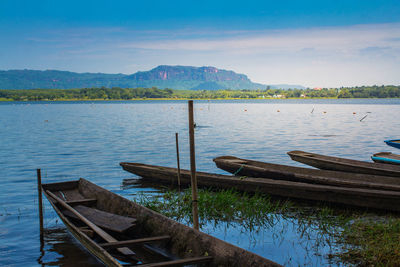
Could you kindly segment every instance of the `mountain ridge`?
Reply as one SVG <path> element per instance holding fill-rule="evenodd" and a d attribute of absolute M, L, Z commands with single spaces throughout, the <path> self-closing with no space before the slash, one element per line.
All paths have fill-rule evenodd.
<path fill-rule="evenodd" d="M 131 74 L 122 74 L 88 73 L 90 72 L 78 73 L 69 71 L 51 70 L 12 70 L 0 71 L 0 89 L 68 89 L 79 88 L 106 87 L 110 88 L 115 87 L 129 88 L 142 87 L 152 87 L 188 90 L 250 89 L 266 89 L 267 85 L 252 82 L 245 74 L 240 74 L 230 70 L 219 69 L 211 66 L 196 67 L 192 66 L 180 66 L 160 65 L 148 71 L 141 71 Z M 278 88 L 269 84 L 270 89 Z"/>

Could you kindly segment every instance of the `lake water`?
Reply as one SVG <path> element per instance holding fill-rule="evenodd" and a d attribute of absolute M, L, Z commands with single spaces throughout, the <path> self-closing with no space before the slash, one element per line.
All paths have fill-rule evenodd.
<path fill-rule="evenodd" d="M 45 200 L 45 223 L 46 231 L 44 248 L 40 248 L 36 179 L 36 168 L 42 168 L 43 183 L 76 179 L 82 177 L 132 200 L 137 192 L 152 193 L 156 189 L 139 186 L 125 186 L 123 182 L 136 177 L 120 168 L 119 162 L 128 161 L 176 167 L 175 144 L 175 131 L 180 135 L 181 168 L 189 168 L 189 153 L 187 121 L 187 101 L 128 101 L 124 102 L 8 102 L 0 103 L 0 261 L 1 266 L 71 265 L 78 266 L 99 265 L 66 231 L 47 201 Z M 224 173 L 215 166 L 212 160 L 215 156 L 230 155 L 269 162 L 300 166 L 302 164 L 291 161 L 286 152 L 292 150 L 301 150 L 368 161 L 373 153 L 384 151 L 400 152 L 384 144 L 383 140 L 400 137 L 400 124 L 397 119 L 400 112 L 400 99 L 372 100 L 274 100 L 232 101 L 195 101 L 196 143 L 197 170 L 202 171 Z M 336 265 L 326 257 L 339 248 L 333 243 L 318 242 L 319 231 L 317 227 L 308 227 L 306 236 L 295 219 L 278 219 L 273 225 L 249 232 L 239 224 L 211 226 L 206 224 L 203 231 L 261 255 L 286 266 L 307 266 Z"/>

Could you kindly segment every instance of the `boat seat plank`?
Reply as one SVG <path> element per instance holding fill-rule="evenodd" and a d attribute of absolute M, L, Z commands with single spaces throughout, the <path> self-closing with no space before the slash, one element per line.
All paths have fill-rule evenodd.
<path fill-rule="evenodd" d="M 176 260 L 169 261 L 156 263 L 152 263 L 140 265 L 142 267 L 154 267 L 173 266 L 179 266 L 183 265 L 199 263 L 203 263 L 211 261 L 214 258 L 210 256 L 204 256 L 202 257 L 198 257 L 188 258 Z"/>
<path fill-rule="evenodd" d="M 117 232 L 122 233 L 126 231 L 135 225 L 136 219 L 130 217 L 122 216 L 111 213 L 106 212 L 93 208 L 87 207 L 82 205 L 78 205 L 73 208 L 96 225 L 104 229 L 111 230 Z M 66 209 L 63 213 L 67 216 L 78 219 L 76 215 Z"/>
<path fill-rule="evenodd" d="M 72 189 L 74 190 L 63 190 L 62 192 L 64 195 L 66 200 L 68 201 L 77 200 L 81 200 L 85 199 L 85 197 L 79 193 L 80 192 L 76 189 Z"/>
<path fill-rule="evenodd" d="M 88 236 L 88 237 L 93 238 L 94 236 L 94 231 L 92 230 L 88 227 L 79 227 L 79 230 Z"/>
<path fill-rule="evenodd" d="M 66 202 L 67 204 L 72 206 L 77 205 L 91 206 L 95 204 L 97 201 L 97 199 L 90 198 L 90 199 L 75 200 L 67 201 Z"/>
<path fill-rule="evenodd" d="M 101 247 L 106 248 L 114 248 L 123 246 L 134 245 L 140 244 L 153 242 L 160 241 L 169 240 L 171 237 L 167 235 L 163 235 L 165 236 L 158 236 L 146 238 L 137 239 L 120 241 L 116 242 L 103 243 L 99 244 Z"/>

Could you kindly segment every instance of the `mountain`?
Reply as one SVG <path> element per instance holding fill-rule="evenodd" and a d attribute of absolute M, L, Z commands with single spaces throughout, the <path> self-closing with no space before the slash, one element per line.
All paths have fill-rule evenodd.
<path fill-rule="evenodd" d="M 262 84 L 254 83 L 244 74 L 238 74 L 232 71 L 219 69 L 211 67 L 173 66 L 161 65 L 149 71 L 141 71 L 131 75 L 119 74 L 89 73 L 78 73 L 66 71 L 50 70 L 43 71 L 33 70 L 16 70 L 0 71 L 0 89 L 33 89 L 37 88 L 46 89 L 67 89 L 78 88 L 105 87 L 109 88 L 114 87 L 130 88 L 141 87 L 152 87 L 177 89 L 198 90 L 237 89 L 264 89 L 268 86 Z M 278 88 L 271 84 L 270 88 Z"/>
<path fill-rule="evenodd" d="M 128 76 L 128 80 L 135 81 L 137 86 L 144 87 L 155 86 L 159 88 L 187 89 L 196 90 L 207 90 L 230 89 L 264 89 L 266 85 L 251 82 L 245 74 L 238 74 L 232 71 L 218 69 L 214 67 L 202 67 L 180 66 L 171 66 L 161 65 L 149 71 L 143 72 L 138 72 L 132 75 Z"/>
<path fill-rule="evenodd" d="M 38 88 L 45 89 L 65 89 L 76 88 L 99 87 L 104 86 L 109 87 L 123 79 L 127 75 L 119 74 L 87 73 L 77 73 L 65 71 L 49 70 L 44 71 L 32 70 L 28 70 L 18 70 L 0 71 L 0 89 L 34 89 Z"/>

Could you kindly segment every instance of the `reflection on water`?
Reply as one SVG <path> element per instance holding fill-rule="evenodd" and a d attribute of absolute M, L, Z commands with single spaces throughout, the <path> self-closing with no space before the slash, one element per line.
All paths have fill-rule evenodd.
<path fill-rule="evenodd" d="M 307 136 L 316 137 L 336 137 L 341 135 L 331 134 L 325 134 L 321 135 L 315 134 L 310 134 Z"/>
<path fill-rule="evenodd" d="M 92 103 L 78 102 L 44 102 L 0 103 L 0 175 L 1 179 L 0 202 L 0 266 L 31 266 L 40 265 L 36 260 L 41 256 L 40 249 L 35 169 L 42 168 L 42 182 L 59 182 L 83 177 L 120 195 L 131 199 L 139 191 L 157 194 L 158 190 L 150 185 L 128 184 L 121 181 L 135 177 L 121 169 L 118 162 L 129 161 L 172 167 L 176 167 L 175 142 L 175 132 L 179 133 L 181 168 L 188 169 L 190 165 L 187 114 L 187 101 L 117 101 Z M 395 115 L 400 113 L 400 99 L 376 100 L 307 100 L 195 101 L 196 141 L 196 158 L 197 170 L 218 173 L 225 173 L 214 165 L 212 159 L 218 156 L 229 155 L 274 163 L 302 166 L 291 160 L 285 153 L 294 149 L 329 155 L 369 161 L 372 154 L 382 151 L 397 153 L 396 149 L 385 145 L 383 140 L 399 138 L 400 126 Z M 326 256 L 336 245 L 321 245 L 314 251 L 311 246 L 317 244 L 318 226 L 298 229 L 299 222 L 296 218 L 284 219 L 275 220 L 270 228 L 263 227 L 252 233 L 247 232 L 240 223 L 215 227 L 207 224 L 205 228 L 208 233 L 282 264 L 291 266 L 306 265 L 318 266 L 331 264 Z M 60 235 L 60 239 L 46 244 L 41 262 L 51 265 L 73 265 L 75 261 L 90 264 L 93 259 L 82 250 L 68 234 Z M 45 199 L 45 229 L 65 229 Z M 62 246 L 78 247 L 79 252 L 70 253 Z M 371 112 L 361 123 L 360 120 L 367 112 Z M 312 238 L 305 234 L 310 229 Z M 75 254 L 80 256 L 76 259 L 70 260 Z M 47 250 L 52 246 L 54 251 Z"/>
<path fill-rule="evenodd" d="M 69 234 L 65 228 L 55 228 L 53 229 L 46 229 L 44 232 L 44 242 L 41 246 L 41 254 L 37 261 L 40 265 L 45 266 L 71 266 L 72 263 L 74 267 L 75 266 L 104 266 L 101 262 L 97 261 L 97 259 L 89 254 L 74 238 L 71 234 Z"/>

